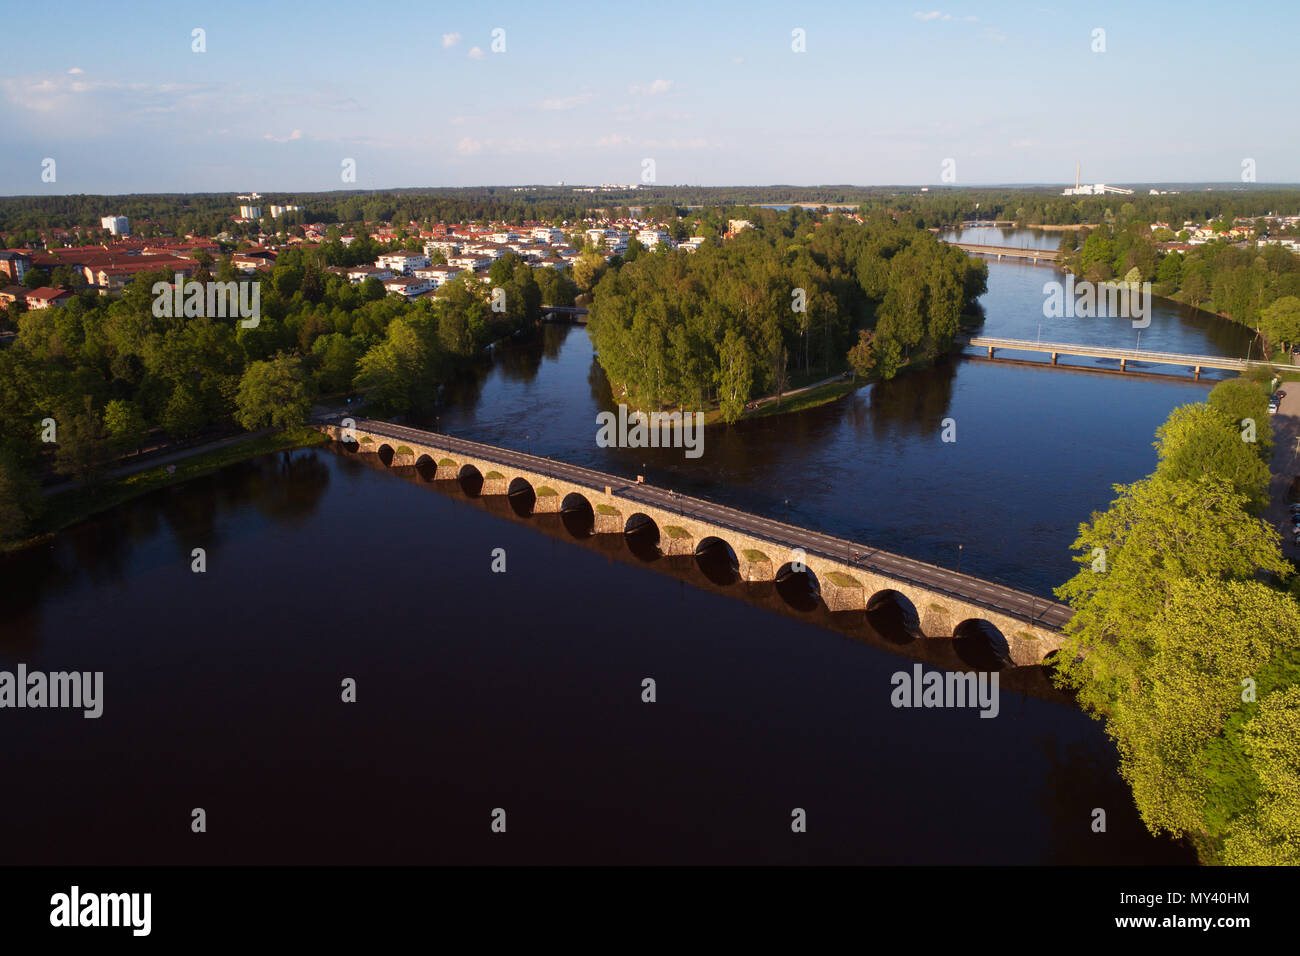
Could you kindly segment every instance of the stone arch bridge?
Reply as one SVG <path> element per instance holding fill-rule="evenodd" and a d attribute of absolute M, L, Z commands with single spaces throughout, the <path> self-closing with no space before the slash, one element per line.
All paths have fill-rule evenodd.
<path fill-rule="evenodd" d="M 619 534 L 646 529 L 656 534 L 663 555 L 693 555 L 710 548 L 727 548 L 743 581 L 775 581 L 789 573 L 806 570 L 830 611 L 870 610 L 891 599 L 915 611 L 913 626 L 927 637 L 952 637 L 972 626 L 995 629 L 1005 643 L 1005 656 L 1016 665 L 1036 664 L 1063 645 L 1061 627 L 1072 614 L 1067 606 L 1018 590 L 885 551 L 646 484 L 549 459 L 440 434 L 368 419 L 345 420 L 316 426 L 336 440 L 356 443 L 360 451 L 378 454 L 389 465 L 419 466 L 433 479 L 482 478 L 481 495 L 533 494 L 535 515 L 589 507 L 594 534 Z"/>

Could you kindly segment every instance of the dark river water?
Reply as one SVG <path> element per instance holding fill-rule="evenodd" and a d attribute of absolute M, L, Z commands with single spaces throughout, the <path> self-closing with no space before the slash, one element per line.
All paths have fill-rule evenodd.
<path fill-rule="evenodd" d="M 71 710 L 0 710 L 0 809 L 8 823 L 0 863 L 336 862 L 963 863 L 1185 863 L 1192 853 L 1143 829 L 1103 732 L 1052 689 L 1041 667 L 1003 670 L 997 718 L 958 708 L 894 708 L 891 675 L 914 667 L 960 669 L 979 659 L 959 642 L 911 638 L 894 609 L 837 616 L 780 585 L 741 585 L 688 557 L 667 559 L 624 536 L 581 537 L 559 517 L 521 517 L 506 499 L 473 497 L 460 487 L 332 448 L 265 457 L 133 502 L 24 553 L 0 558 L 0 669 L 103 671 L 104 716 L 92 721 Z M 808 412 L 707 431 L 703 455 L 596 447 L 595 414 L 613 404 L 584 329 L 554 326 L 501 352 L 473 381 L 451 387 L 436 426 L 448 432 L 657 482 L 948 565 L 978 574 L 1046 595 L 1072 571 L 1068 549 L 1080 521 L 1154 466 L 1153 431 L 1175 405 L 1203 399 L 1207 384 L 957 359 Z M 986 333 L 1032 338 L 1051 268 L 991 263 Z M 1245 354 L 1238 330 L 1159 305 L 1142 347 Z M 1101 320 L 1058 320 L 1054 338 L 1106 335 Z M 190 832 L 193 809 L 206 811 L 207 833 Z M 943 418 L 956 421 L 957 442 L 940 441 Z M 206 549 L 206 572 L 191 571 L 193 548 Z M 807 833 L 790 831 L 795 808 L 806 811 Z M 1096 808 L 1107 811 L 1106 833 L 1091 831 Z M 356 703 L 339 699 L 347 678 L 356 681 Z M 505 810 L 506 833 L 491 832 L 495 809 Z M 642 702 L 644 679 L 655 680 L 656 702 Z M 504 549 L 506 571 L 492 571 L 495 549 Z"/>

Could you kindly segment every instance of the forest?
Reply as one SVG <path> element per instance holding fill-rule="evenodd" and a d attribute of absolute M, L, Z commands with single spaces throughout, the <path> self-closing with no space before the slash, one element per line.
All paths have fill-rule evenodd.
<path fill-rule="evenodd" d="M 1060 244 L 1063 267 L 1093 282 L 1115 279 L 1152 282 L 1152 292 L 1223 316 L 1256 331 L 1264 340 L 1255 353 L 1256 359 L 1283 350 L 1290 353 L 1300 341 L 1300 256 L 1278 245 L 1253 245 L 1242 248 L 1223 239 L 1192 246 L 1189 250 L 1164 252 L 1156 243 L 1176 239 L 1170 230 L 1152 230 L 1140 218 L 1123 225 L 1104 225 L 1088 230 L 1063 232 Z"/>
<path fill-rule="evenodd" d="M 787 390 L 793 374 L 828 376 L 847 368 L 891 378 L 904 363 L 948 350 L 963 314 L 986 289 L 988 265 L 940 242 L 930 232 L 899 225 L 881 214 L 863 225 L 835 214 L 824 218 L 796 208 L 783 212 L 753 212 L 755 226 L 718 245 L 706 245 L 694 254 L 679 252 L 639 253 L 605 272 L 596 282 L 588 327 L 602 367 L 631 403 L 644 408 L 677 406 L 691 411 L 717 402 L 725 421 L 735 421 L 753 396 Z"/>
<path fill-rule="evenodd" d="M 40 481 L 51 472 L 91 482 L 114 460 L 147 444 L 302 423 L 316 398 L 364 391 L 375 414 L 399 415 L 432 407 L 440 384 L 459 371 L 491 343 L 536 324 L 544 295 L 573 302 L 572 282 L 549 269 L 534 270 L 511 252 L 496 262 L 483 280 L 462 273 L 431 297 L 408 302 L 387 293 L 374 277 L 356 286 L 323 268 L 327 251 L 289 249 L 260 283 L 261 318 L 256 328 L 243 328 L 236 319 L 167 317 L 153 315 L 153 283 L 173 280 L 165 273 L 142 273 L 115 299 L 84 290 L 63 307 L 17 313 L 15 340 L 0 350 L 0 539 L 20 537 L 41 510 Z M 198 272 L 193 281 L 239 279 L 227 257 Z M 491 289 L 504 289 L 503 312 L 490 307 Z"/>
<path fill-rule="evenodd" d="M 1278 532 L 1260 516 L 1268 500 L 1269 458 L 1273 445 L 1264 383 L 1240 378 L 1215 385 L 1206 402 L 1177 407 L 1157 432 L 1157 471 L 1139 482 L 1115 486 L 1116 501 L 1081 526 L 1074 546 L 1079 572 L 1056 591 L 1076 612 L 1066 628 L 1067 643 L 1055 656 L 1057 682 L 1077 694 L 1080 705 L 1102 722 L 1120 750 L 1120 768 L 1148 829 L 1190 839 L 1204 862 L 1237 865 L 1300 865 L 1300 779 L 1294 754 L 1300 728 L 1300 578 L 1281 552 Z"/>

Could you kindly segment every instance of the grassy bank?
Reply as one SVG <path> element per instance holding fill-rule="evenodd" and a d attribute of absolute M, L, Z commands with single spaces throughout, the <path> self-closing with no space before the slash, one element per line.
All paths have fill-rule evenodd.
<path fill-rule="evenodd" d="M 768 402 L 756 409 L 745 414 L 743 419 L 768 417 L 805 410 L 826 404 L 853 392 L 870 382 L 863 380 L 856 382 L 845 380 L 826 384 L 792 396 L 783 397 L 780 402 Z"/>
<path fill-rule="evenodd" d="M 16 550 L 32 545 L 91 516 L 163 487 L 174 485 L 215 472 L 232 464 L 268 453 L 327 444 L 329 437 L 314 429 L 302 426 L 273 434 L 255 437 L 207 452 L 201 452 L 172 463 L 175 471 L 169 472 L 165 464 L 117 478 L 106 478 L 88 487 L 79 487 L 52 495 L 46 501 L 44 510 L 34 523 L 32 535 L 25 539 L 0 543 L 0 551 Z"/>

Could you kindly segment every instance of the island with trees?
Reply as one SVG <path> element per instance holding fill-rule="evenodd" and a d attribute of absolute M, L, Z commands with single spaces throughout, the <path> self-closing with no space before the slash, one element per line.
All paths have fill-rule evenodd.
<path fill-rule="evenodd" d="M 792 383 L 830 376 L 850 368 L 859 375 L 892 378 L 902 367 L 949 351 L 963 315 L 986 289 L 988 265 L 938 241 L 932 233 L 900 224 L 882 213 L 862 224 L 838 215 L 819 216 L 794 208 L 783 213 L 755 211 L 753 225 L 719 245 L 705 245 L 697 252 L 638 252 L 606 270 L 594 283 L 588 328 L 600 362 L 620 398 L 639 408 L 717 409 L 724 422 L 737 421 L 755 396 L 788 391 Z"/>

